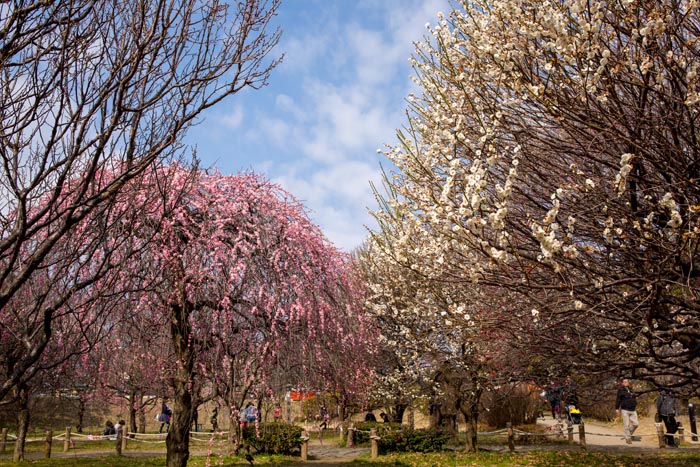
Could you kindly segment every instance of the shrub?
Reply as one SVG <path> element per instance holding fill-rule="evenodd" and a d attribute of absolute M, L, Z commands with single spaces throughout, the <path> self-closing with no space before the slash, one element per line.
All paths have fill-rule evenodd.
<path fill-rule="evenodd" d="M 419 452 L 423 453 L 441 451 L 448 442 L 451 436 L 449 432 L 438 430 L 412 430 L 408 428 L 397 430 L 387 430 L 381 434 L 379 445 L 382 452 Z"/>
<path fill-rule="evenodd" d="M 367 445 L 370 441 L 370 429 L 376 429 L 378 436 L 383 436 L 384 433 L 390 430 L 401 430 L 401 423 L 367 422 L 359 422 L 354 424 L 355 431 L 353 441 L 355 445 Z"/>
<path fill-rule="evenodd" d="M 300 450 L 302 429 L 298 426 L 289 424 L 288 423 L 263 423 L 259 424 L 259 434 L 254 426 L 248 426 L 243 431 L 243 438 L 245 442 L 258 452 L 262 452 L 268 454 L 278 454 L 291 455 Z"/>
<path fill-rule="evenodd" d="M 432 429 L 418 430 L 413 430 L 398 423 L 364 422 L 355 424 L 354 445 L 365 445 L 370 443 L 370 430 L 375 428 L 377 435 L 380 438 L 379 443 L 380 450 L 384 453 L 391 452 L 431 452 L 440 451 L 447 444 L 450 439 L 450 434 L 445 431 Z"/>

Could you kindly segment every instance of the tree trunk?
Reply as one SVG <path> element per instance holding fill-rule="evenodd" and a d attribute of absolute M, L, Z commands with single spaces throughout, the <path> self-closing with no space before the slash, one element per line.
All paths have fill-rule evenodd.
<path fill-rule="evenodd" d="M 481 390 L 476 390 L 471 393 L 469 397 L 460 404 L 460 410 L 465 419 L 466 429 L 466 434 L 465 438 L 466 442 L 466 447 L 468 452 L 476 452 L 478 448 L 477 443 L 478 422 L 479 410 L 478 410 L 481 394 Z"/>
<path fill-rule="evenodd" d="M 186 467 L 189 456 L 189 432 L 192 421 L 192 398 L 189 389 L 185 383 L 184 387 L 176 387 L 175 394 L 173 413 L 171 420 L 170 427 L 166 440 L 167 453 L 166 462 L 166 467 Z M 181 386 L 179 383 L 175 386 Z"/>
<path fill-rule="evenodd" d="M 403 403 L 398 403 L 388 408 L 389 412 L 390 422 L 402 423 L 404 414 L 407 408 L 407 404 Z"/>
<path fill-rule="evenodd" d="M 441 409 L 439 404 L 435 403 L 431 403 L 429 406 L 429 429 L 433 430 L 438 428 L 440 426 L 441 416 Z"/>
<path fill-rule="evenodd" d="M 242 405 L 242 402 L 237 399 L 234 391 L 232 389 L 226 397 L 226 401 L 229 407 L 229 445 L 232 452 L 237 455 L 239 452 L 242 442 L 242 427 L 240 421 L 240 409 L 235 408 Z"/>
<path fill-rule="evenodd" d="M 468 452 L 476 452 L 478 448 L 477 445 L 477 430 L 478 414 L 468 417 L 465 413 L 466 430 L 466 434 L 465 438 L 466 442 L 466 447 Z"/>
<path fill-rule="evenodd" d="M 81 397 L 78 401 L 78 422 L 76 427 L 77 431 L 77 433 L 82 433 L 82 429 L 84 422 L 85 409 L 86 405 L 85 401 Z"/>
<path fill-rule="evenodd" d="M 28 389 L 25 383 L 20 383 L 18 388 L 15 392 L 18 400 L 18 410 L 17 417 L 18 427 L 17 438 L 14 449 L 13 458 L 13 462 L 19 462 L 24 460 L 24 451 L 30 416 L 28 405 L 29 400 L 28 393 Z"/>
<path fill-rule="evenodd" d="M 173 412 L 166 441 L 167 452 L 166 457 L 166 467 L 186 467 L 189 456 L 189 434 L 192 418 L 192 387 L 190 383 L 194 368 L 194 352 L 190 346 L 192 329 L 189 319 L 190 309 L 188 305 L 181 306 L 177 304 L 171 304 L 172 319 L 170 328 L 173 347 L 178 363 L 173 377 L 174 395 Z"/>
<path fill-rule="evenodd" d="M 136 398 L 139 392 L 134 389 L 131 392 L 129 399 L 129 414 L 128 419 L 129 427 L 128 431 L 131 433 L 135 433 L 137 430 L 137 426 L 136 419 L 137 415 L 136 402 Z M 140 400 L 139 405 L 140 407 Z"/>
<path fill-rule="evenodd" d="M 139 403 L 138 414 L 138 419 L 139 423 L 138 432 L 142 434 L 146 432 L 146 414 L 145 407 L 143 403 L 141 403 L 140 405 Z"/>

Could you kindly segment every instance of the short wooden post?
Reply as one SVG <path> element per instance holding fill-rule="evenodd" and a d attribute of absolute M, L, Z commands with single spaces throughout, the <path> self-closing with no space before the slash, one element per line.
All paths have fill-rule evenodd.
<path fill-rule="evenodd" d="M 377 434 L 376 430 L 377 429 L 373 428 L 370 430 L 371 450 L 371 459 L 376 459 L 378 456 L 378 442 L 380 438 Z"/>
<path fill-rule="evenodd" d="M 679 421 L 678 426 L 678 439 L 677 444 L 679 445 L 685 442 L 684 435 L 684 428 L 683 426 Z"/>
<path fill-rule="evenodd" d="M 44 449 L 44 454 L 45 458 L 50 458 L 51 456 L 52 434 L 52 430 L 46 430 L 45 434 L 46 434 Z"/>
<path fill-rule="evenodd" d="M 348 428 L 347 445 L 347 447 L 353 447 L 354 445 L 354 432 L 355 430 L 354 425 L 351 424 Z"/>
<path fill-rule="evenodd" d="M 0 452 L 5 454 L 7 441 L 8 432 L 8 428 L 2 428 L 2 432 L 0 442 Z"/>
<path fill-rule="evenodd" d="M 346 444 L 347 440 L 347 431 L 345 427 L 345 423 L 344 421 L 340 423 L 339 423 L 338 427 L 340 436 L 340 445 Z"/>
<path fill-rule="evenodd" d="M 513 452 L 515 450 L 514 437 L 514 432 L 512 426 L 510 422 L 507 422 L 507 429 L 508 443 L 509 451 Z"/>
<path fill-rule="evenodd" d="M 308 446 L 309 436 L 308 432 L 304 430 L 302 433 L 301 440 L 302 440 L 301 447 L 301 460 L 305 462 L 308 460 Z"/>
<path fill-rule="evenodd" d="M 126 427 L 122 427 L 120 430 L 122 438 L 121 443 L 122 451 L 126 451 L 127 447 L 128 434 L 126 430 Z"/>
<path fill-rule="evenodd" d="M 63 450 L 63 452 L 67 452 L 69 451 L 71 438 L 70 439 L 71 433 L 71 427 L 69 426 L 70 427 L 66 427 L 65 434 Z"/>
<path fill-rule="evenodd" d="M 658 440 L 658 444 L 660 449 L 665 449 L 666 447 L 664 436 L 664 429 L 662 424 L 660 423 L 655 423 L 657 434 Z"/>
<path fill-rule="evenodd" d="M 573 425 L 569 424 L 567 428 L 568 438 L 568 442 L 571 443 L 573 442 Z"/>
<path fill-rule="evenodd" d="M 116 436 L 116 443 L 115 448 L 117 457 L 122 455 L 122 446 L 121 442 L 122 438 L 122 434 L 121 430 L 118 430 Z"/>
<path fill-rule="evenodd" d="M 586 444 L 585 431 L 585 427 L 583 422 L 582 421 L 579 425 L 579 440 L 580 446 L 582 450 L 586 450 L 587 448 Z"/>

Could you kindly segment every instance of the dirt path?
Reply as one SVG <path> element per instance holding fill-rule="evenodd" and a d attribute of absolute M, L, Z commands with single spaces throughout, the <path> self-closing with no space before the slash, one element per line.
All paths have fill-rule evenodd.
<path fill-rule="evenodd" d="M 609 423 L 592 420 L 584 420 L 584 424 L 586 444 L 589 450 L 599 450 L 625 452 L 634 452 L 654 450 L 659 451 L 659 443 L 655 424 L 652 418 L 640 417 L 640 424 L 634 435 L 639 437 L 640 441 L 635 441 L 630 445 L 626 444 L 624 437 L 624 432 L 622 424 L 619 420 Z M 566 423 L 560 424 L 548 416 L 543 419 L 539 419 L 537 424 L 555 432 L 563 430 L 562 440 L 568 438 Z M 684 450 L 700 450 L 700 442 L 693 442 L 690 436 L 685 436 L 684 441 L 679 449 Z M 579 426 L 574 424 L 574 443 L 579 444 Z"/>

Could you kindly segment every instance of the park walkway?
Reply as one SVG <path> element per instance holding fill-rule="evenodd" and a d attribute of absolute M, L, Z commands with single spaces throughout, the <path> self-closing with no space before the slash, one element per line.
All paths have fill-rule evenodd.
<path fill-rule="evenodd" d="M 624 452 L 656 452 L 660 451 L 656 426 L 652 418 L 646 417 L 639 417 L 640 425 L 634 436 L 638 438 L 630 445 L 625 443 L 622 424 L 619 420 L 615 422 L 606 422 L 584 419 L 584 424 L 587 449 L 593 451 Z M 560 424 L 549 416 L 539 419 L 536 423 L 554 434 L 560 432 L 564 433 L 559 439 L 564 440 L 568 439 L 566 424 Z M 700 442 L 692 440 L 690 435 L 686 434 L 680 450 L 700 450 Z M 574 443 L 578 449 L 579 437 L 579 426 L 574 424 Z M 550 446 L 521 446 L 520 449 L 550 449 Z"/>

